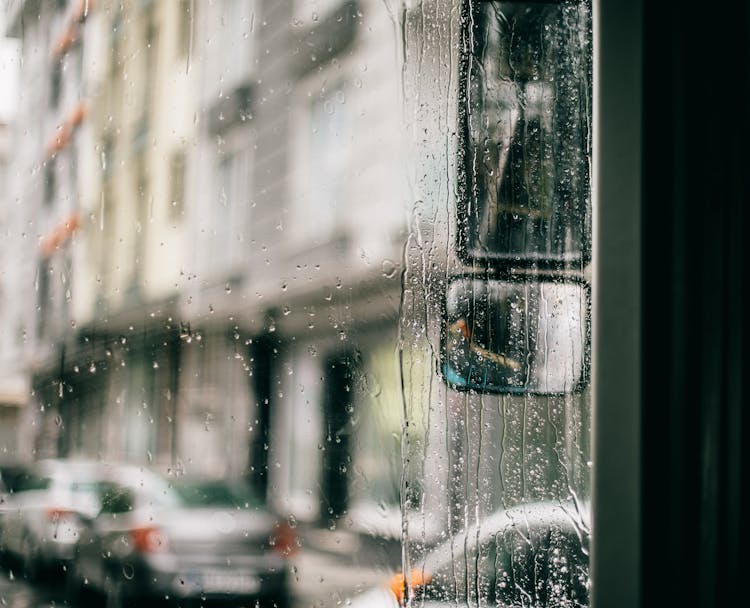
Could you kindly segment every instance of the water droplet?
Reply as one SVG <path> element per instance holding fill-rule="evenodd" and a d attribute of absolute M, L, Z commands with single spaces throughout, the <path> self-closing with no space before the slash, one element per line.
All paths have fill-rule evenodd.
<path fill-rule="evenodd" d="M 389 279 L 393 278 L 396 274 L 397 270 L 397 266 L 392 260 L 386 259 L 382 262 L 381 268 L 384 277 Z"/>

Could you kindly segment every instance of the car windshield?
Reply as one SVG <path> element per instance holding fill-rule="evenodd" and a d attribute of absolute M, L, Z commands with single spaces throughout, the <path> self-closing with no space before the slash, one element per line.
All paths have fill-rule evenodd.
<path fill-rule="evenodd" d="M 175 489 L 188 508 L 198 508 L 209 507 L 243 509 L 260 507 L 261 502 L 248 484 L 242 481 L 220 480 L 186 480 L 175 485 Z"/>
<path fill-rule="evenodd" d="M 84 481 L 76 481 L 72 483 L 70 488 L 72 493 L 79 494 L 96 494 L 98 487 L 96 481 L 92 480 L 88 480 Z"/>
<path fill-rule="evenodd" d="M 17 493 L 29 491 L 34 491 L 47 490 L 51 485 L 52 481 L 49 477 L 38 475 L 34 473 L 26 473 L 19 476 L 14 482 L 12 486 L 12 492 Z"/>

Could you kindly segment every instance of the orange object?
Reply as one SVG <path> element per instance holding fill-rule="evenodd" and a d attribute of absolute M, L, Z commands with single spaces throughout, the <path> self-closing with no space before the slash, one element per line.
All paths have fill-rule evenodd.
<path fill-rule="evenodd" d="M 276 552 L 280 553 L 285 558 L 295 555 L 299 550 L 300 544 L 298 536 L 295 530 L 287 522 L 282 522 L 275 525 L 273 535 L 270 540 L 270 544 Z"/>
<path fill-rule="evenodd" d="M 80 227 L 80 219 L 78 213 L 71 213 L 62 223 L 58 224 L 50 234 L 44 238 L 41 244 L 42 253 L 46 257 L 50 256 Z"/>
<path fill-rule="evenodd" d="M 75 514 L 71 509 L 58 507 L 56 508 L 53 507 L 46 510 L 47 519 L 53 522 L 56 522 L 63 518 Z"/>
<path fill-rule="evenodd" d="M 85 118 L 87 111 L 87 106 L 85 101 L 80 101 L 71 111 L 67 119 L 58 127 L 57 132 L 47 145 L 46 150 L 48 156 L 52 156 L 67 146 L 71 138 L 75 128 L 79 126 Z"/>
<path fill-rule="evenodd" d="M 430 583 L 432 578 L 431 574 L 419 569 L 413 569 L 408 578 L 405 578 L 403 573 L 398 573 L 394 575 L 390 582 L 389 587 L 395 596 L 399 603 L 403 606 L 405 601 L 407 584 L 410 590 L 413 590 Z"/>
<path fill-rule="evenodd" d="M 68 124 L 72 127 L 78 126 L 82 122 L 85 117 L 87 109 L 86 103 L 84 101 L 80 101 L 73 109 L 67 121 Z"/>
<path fill-rule="evenodd" d="M 68 143 L 72 134 L 70 125 L 67 123 L 63 123 L 58 129 L 58 130 L 54 137 L 51 139 L 46 148 L 48 156 L 51 156 L 63 149 Z"/>
<path fill-rule="evenodd" d="M 135 550 L 142 553 L 162 553 L 168 551 L 168 544 L 166 536 L 155 526 L 147 526 L 145 527 L 135 528 L 130 531 L 131 536 Z"/>
<path fill-rule="evenodd" d="M 59 37 L 53 46 L 52 53 L 53 57 L 62 55 L 75 43 L 78 37 L 78 31 L 77 22 L 74 21 L 69 23 L 64 32 Z"/>

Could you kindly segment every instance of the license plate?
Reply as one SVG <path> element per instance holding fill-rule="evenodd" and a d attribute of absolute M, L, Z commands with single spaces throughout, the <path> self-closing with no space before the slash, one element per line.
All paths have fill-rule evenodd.
<path fill-rule="evenodd" d="M 260 589 L 260 579 L 254 576 L 235 573 L 209 573 L 203 575 L 201 587 L 204 593 L 250 594 L 257 593 Z"/>

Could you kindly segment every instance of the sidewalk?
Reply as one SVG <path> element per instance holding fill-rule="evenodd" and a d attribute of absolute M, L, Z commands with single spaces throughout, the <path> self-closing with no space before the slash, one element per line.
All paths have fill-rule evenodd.
<path fill-rule="evenodd" d="M 348 599 L 369 588 L 386 585 L 399 567 L 400 546 L 397 540 L 377 538 L 346 531 L 331 531 L 316 529 L 300 530 L 302 549 L 292 560 L 293 573 L 291 587 L 293 595 L 293 608 L 335 608 L 346 604 Z"/>

